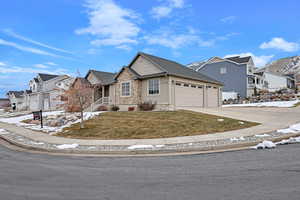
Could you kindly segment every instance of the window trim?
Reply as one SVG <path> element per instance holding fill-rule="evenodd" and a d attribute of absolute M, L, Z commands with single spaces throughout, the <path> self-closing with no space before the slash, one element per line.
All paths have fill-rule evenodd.
<path fill-rule="evenodd" d="M 160 80 L 159 78 L 154 78 L 152 79 L 148 79 L 147 82 L 147 96 L 159 96 L 160 94 L 161 87 Z M 150 94 L 149 91 L 149 84 L 150 80 L 158 80 L 158 94 Z"/>
<path fill-rule="evenodd" d="M 132 91 L 131 87 L 132 88 L 130 79 L 129 81 L 122 81 L 121 83 L 121 87 L 120 90 L 121 88 L 120 96 L 123 97 L 131 97 L 132 95 Z M 129 95 L 124 96 L 123 93 L 123 89 L 122 85 L 125 83 L 129 83 Z"/>
<path fill-rule="evenodd" d="M 227 67 L 221 67 L 220 70 L 220 74 L 227 74 Z"/>

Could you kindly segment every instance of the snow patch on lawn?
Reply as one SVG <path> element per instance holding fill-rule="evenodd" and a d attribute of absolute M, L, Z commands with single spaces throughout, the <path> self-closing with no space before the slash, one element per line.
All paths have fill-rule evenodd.
<path fill-rule="evenodd" d="M 268 149 L 275 148 L 276 146 L 276 144 L 271 141 L 266 141 L 266 140 L 262 142 L 253 147 L 250 148 L 257 149 Z"/>
<path fill-rule="evenodd" d="M 127 148 L 130 150 L 145 149 L 152 149 L 155 147 L 152 145 L 132 145 Z"/>
<path fill-rule="evenodd" d="M 299 102 L 300 102 L 299 100 L 295 100 L 291 101 L 283 101 L 267 102 L 256 103 L 240 104 L 236 104 L 224 105 L 221 107 L 292 107 Z"/>
<path fill-rule="evenodd" d="M 79 123 L 80 123 L 81 119 L 79 119 L 73 122 L 71 122 L 59 127 L 55 127 L 45 126 L 42 128 L 41 129 L 40 125 L 30 124 L 24 123 L 21 121 L 32 119 L 33 117 L 32 113 L 27 115 L 19 116 L 18 117 L 4 118 L 0 118 L 0 122 L 2 122 L 10 124 L 14 124 L 17 126 L 27 128 L 32 130 L 41 131 L 52 134 L 60 132 L 65 128 L 69 127 L 74 124 Z M 84 112 L 83 118 L 85 119 L 83 120 L 88 120 L 104 112 Z M 64 113 L 64 111 L 54 111 L 52 112 L 45 112 L 43 113 L 43 117 L 50 116 L 56 116 L 60 115 Z"/>
<path fill-rule="evenodd" d="M 292 125 L 290 127 L 285 129 L 281 129 L 277 130 L 277 132 L 285 134 L 290 133 L 296 133 L 300 131 L 300 123 Z"/>
<path fill-rule="evenodd" d="M 73 149 L 78 147 L 79 145 L 75 143 L 73 144 L 68 144 L 56 145 L 56 148 L 61 149 Z"/>
<path fill-rule="evenodd" d="M 4 129 L 0 129 L 0 135 L 8 135 L 9 133 Z"/>

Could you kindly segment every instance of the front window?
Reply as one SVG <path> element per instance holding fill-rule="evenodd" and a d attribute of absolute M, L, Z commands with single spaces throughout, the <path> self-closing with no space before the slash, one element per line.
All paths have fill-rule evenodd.
<path fill-rule="evenodd" d="M 148 81 L 148 94 L 150 95 L 154 95 L 159 94 L 160 90 L 159 92 L 159 79 L 152 79 Z"/>
<path fill-rule="evenodd" d="M 121 84 L 122 90 L 121 92 L 122 96 L 130 96 L 131 95 L 130 92 L 130 82 L 124 82 Z"/>
<path fill-rule="evenodd" d="M 220 70 L 220 74 L 226 74 L 227 72 L 227 71 L 226 67 L 221 67 Z"/>

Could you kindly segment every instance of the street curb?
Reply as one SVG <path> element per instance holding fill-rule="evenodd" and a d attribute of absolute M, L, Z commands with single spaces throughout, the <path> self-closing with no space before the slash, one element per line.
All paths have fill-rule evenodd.
<path fill-rule="evenodd" d="M 76 149 L 49 149 L 37 147 L 32 146 L 23 144 L 7 138 L 0 134 L 0 139 L 6 142 L 10 145 L 15 146 L 20 148 L 24 151 L 28 151 L 36 153 L 44 153 L 57 155 L 78 156 L 104 157 L 127 157 L 136 156 L 140 157 L 159 156 L 192 155 L 199 154 L 218 153 L 232 151 L 243 150 L 248 149 L 252 146 L 254 146 L 260 142 L 264 140 L 263 138 L 257 141 L 253 142 L 244 142 L 233 144 L 210 146 L 199 148 L 178 149 L 170 150 L 162 150 L 158 149 L 146 150 L 117 151 L 83 151 Z M 267 140 L 276 142 L 293 137 L 300 136 L 300 132 L 296 133 L 283 135 L 279 137 L 275 137 Z"/>

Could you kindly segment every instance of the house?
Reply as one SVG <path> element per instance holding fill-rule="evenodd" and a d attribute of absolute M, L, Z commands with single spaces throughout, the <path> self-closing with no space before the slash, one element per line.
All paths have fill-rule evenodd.
<path fill-rule="evenodd" d="M 295 86 L 295 81 L 293 76 L 283 75 L 282 75 L 278 73 L 261 70 L 257 71 L 259 72 L 255 72 L 256 76 L 257 74 L 259 78 L 260 76 L 262 81 L 263 79 L 263 84 L 262 89 L 259 84 L 257 84 L 257 88 L 266 90 L 270 92 L 274 92 L 283 89 L 293 89 Z"/>
<path fill-rule="evenodd" d="M 40 73 L 36 77 L 29 81 L 30 90 L 20 91 L 11 91 L 7 93 L 8 98 L 9 97 L 13 110 L 21 111 L 24 110 L 36 111 L 37 110 L 57 110 L 62 108 L 63 101 L 61 101 L 61 96 L 68 88 L 75 79 L 66 75 L 58 75 L 44 74 Z"/>
<path fill-rule="evenodd" d="M 222 83 L 173 61 L 140 52 L 133 59 L 128 66 L 124 66 L 117 74 L 91 70 L 87 74 L 85 78 L 94 86 L 94 99 L 92 107 L 95 108 L 100 105 L 116 105 L 120 107 L 120 110 L 128 110 L 129 107 L 137 107 L 139 103 L 151 101 L 156 103 L 156 110 L 174 110 L 186 107 L 217 107 L 221 105 L 222 93 L 221 91 Z"/>
<path fill-rule="evenodd" d="M 217 57 L 213 57 L 205 61 L 198 62 L 187 65 L 190 68 L 205 75 L 212 77 L 220 82 L 224 83 L 223 92 L 232 92 L 236 93 L 241 97 L 248 97 L 253 95 L 256 82 L 260 82 L 254 73 L 255 66 L 251 56 L 243 57 L 237 56 L 232 57 L 222 58 Z"/>
<path fill-rule="evenodd" d="M 9 99 L 5 98 L 0 98 L 0 109 L 3 108 L 9 107 L 10 104 Z"/>
<path fill-rule="evenodd" d="M 26 102 L 25 91 L 9 91 L 7 94 L 8 97 L 12 108 L 15 111 L 22 111 L 27 109 L 26 106 Z"/>

